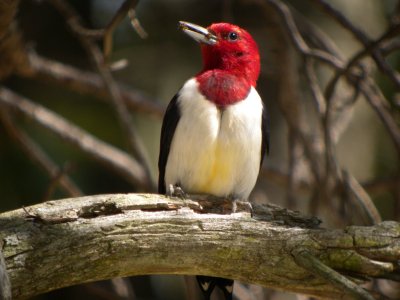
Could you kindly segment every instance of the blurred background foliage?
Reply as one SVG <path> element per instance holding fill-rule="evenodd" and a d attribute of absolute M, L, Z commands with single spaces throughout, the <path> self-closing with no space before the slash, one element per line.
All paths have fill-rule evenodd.
<path fill-rule="evenodd" d="M 265 29 L 269 24 L 259 7 L 250 1 L 216 0 L 212 1 L 190 0 L 142 0 L 136 7 L 136 15 L 149 36 L 145 39 L 140 38 L 132 28 L 127 18 L 116 28 L 111 60 L 127 59 L 129 63 L 126 68 L 113 72 L 114 78 L 120 83 L 138 90 L 163 108 L 187 79 L 197 73 L 201 67 L 201 59 L 198 45 L 177 30 L 178 21 L 183 20 L 206 26 L 213 22 L 229 21 L 247 29 L 259 44 L 262 60 L 262 71 L 257 87 L 271 115 L 271 138 L 270 155 L 265 161 L 265 168 L 287 171 L 289 158 L 288 127 L 275 97 L 281 87 L 275 73 L 282 65 L 275 55 L 281 50 L 269 36 L 269 31 Z M 399 157 L 389 135 L 374 111 L 364 99 L 357 99 L 337 145 L 337 160 L 361 183 L 392 182 L 369 193 L 384 219 L 400 220 Z M 106 142 L 127 151 L 127 144 L 110 103 L 40 80 L 15 75 L 4 79 L 3 84 L 14 91 L 52 110 Z M 45 1 L 31 1 L 20 2 L 17 20 L 27 46 L 42 56 L 71 65 L 83 70 L 94 70 L 90 59 L 74 35 L 68 30 L 64 18 Z M 5 211 L 33 204 L 48 199 L 58 199 L 69 196 L 57 187 L 48 195 L 53 180 L 28 157 L 12 139 L 4 128 L 0 125 L 0 210 Z M 85 194 L 141 192 L 140 187 L 136 187 L 93 160 L 86 154 L 45 130 L 28 118 L 15 118 L 16 123 L 42 146 L 59 165 L 64 167 Z M 394 0 L 330 0 L 331 4 L 372 38 L 378 38 L 386 28 L 398 2 Z M 309 1 L 294 1 L 285 1 L 293 7 L 294 14 L 313 24 L 330 37 L 345 58 L 349 58 L 362 48 L 350 33 L 321 11 Z M 133 286 L 138 299 L 183 299 L 185 295 L 182 278 L 174 277 L 156 276 L 133 279 Z M 151 174 L 154 182 L 158 176 L 157 167 L 161 118 L 134 111 L 132 118 L 135 127 L 143 140 L 151 162 Z M 75 7 L 87 28 L 104 28 L 123 1 L 98 0 L 84 1 L 68 1 Z M 54 292 L 37 299 L 81 299 L 84 292 L 85 299 L 120 299 L 113 294 L 106 294 L 108 281 Z M 256 201 L 268 201 L 285 206 L 287 202 L 286 185 L 281 185 L 262 175 L 252 197 Z M 372 61 L 367 59 L 364 63 L 372 73 L 399 121 L 399 92 L 385 76 L 375 71 L 376 67 Z M 299 88 L 296 92 L 304 105 L 305 113 L 312 110 L 299 56 L 295 56 L 292 72 L 298 72 Z M 291 207 L 308 214 L 310 194 L 304 192 Z M 322 206 L 317 215 L 324 221 L 325 226 L 338 226 L 329 218 L 330 208 Z M 400 67 L 400 52 L 394 52 L 386 59 L 395 71 Z M 317 72 L 323 86 L 332 73 L 322 66 Z M 295 295 L 271 294 L 265 293 L 264 299 L 293 299 Z M 345 223 L 358 223 L 350 217 Z M 310 123 L 305 125 L 313 126 L 311 112 Z M 292 47 L 289 42 L 285 47 Z"/>

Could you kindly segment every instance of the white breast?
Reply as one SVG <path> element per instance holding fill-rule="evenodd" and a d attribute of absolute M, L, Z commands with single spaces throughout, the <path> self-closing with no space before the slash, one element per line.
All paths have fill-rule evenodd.
<path fill-rule="evenodd" d="M 179 184 L 185 192 L 212 194 L 216 196 L 232 196 L 242 199 L 247 199 L 255 184 L 258 175 L 260 162 L 262 133 L 261 134 L 262 111 L 262 102 L 256 90 L 252 88 L 247 98 L 222 110 L 218 109 L 213 103 L 207 100 L 199 93 L 196 80 L 191 78 L 182 88 L 178 101 L 181 117 L 176 129 L 172 142 L 166 168 L 165 182 L 167 187 L 171 184 Z"/>

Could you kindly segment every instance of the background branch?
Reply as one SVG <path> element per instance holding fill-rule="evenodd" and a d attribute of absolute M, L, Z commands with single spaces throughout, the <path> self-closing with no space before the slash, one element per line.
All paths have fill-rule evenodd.
<path fill-rule="evenodd" d="M 103 142 L 95 137 L 69 122 L 60 116 L 43 107 L 24 98 L 3 87 L 0 87 L 0 102 L 3 106 L 17 111 L 33 119 L 41 125 L 90 155 L 102 163 L 107 165 L 135 185 L 142 186 L 146 186 L 147 178 L 140 164 L 125 153 L 118 149 L 110 145 Z"/>
<path fill-rule="evenodd" d="M 32 160 L 39 164 L 49 175 L 51 179 L 56 180 L 56 183 L 59 182 L 60 186 L 64 189 L 68 196 L 74 197 L 83 195 L 82 191 L 79 188 L 56 164 L 44 151 L 40 146 L 21 130 L 17 128 L 9 115 L 9 111 L 4 109 L 0 109 L 0 121 L 2 121 L 10 136 L 20 144 L 22 148 Z"/>
<path fill-rule="evenodd" d="M 122 98 L 120 91 L 107 65 L 103 55 L 96 43 L 86 36 L 81 34 L 78 28 L 82 28 L 80 17 L 73 7 L 68 2 L 61 0 L 48 0 L 59 12 L 66 20 L 72 31 L 78 37 L 80 42 L 87 52 L 89 56 L 93 61 L 99 73 L 108 92 L 120 124 L 128 142 L 129 148 L 132 153 L 140 164 L 141 164 L 146 176 L 145 181 L 146 190 L 155 190 L 155 184 L 152 180 L 148 156 L 143 144 L 132 123 L 131 117 Z M 110 23 L 110 30 L 106 31 L 106 40 L 109 40 L 110 33 L 115 25 L 118 24 L 120 13 L 125 10 L 121 10 L 117 12 L 116 18 Z M 126 1 L 122 8 L 125 8 L 126 4 L 130 8 L 137 3 L 135 1 Z M 110 51 L 108 47 L 106 51 Z"/>
<path fill-rule="evenodd" d="M 101 77 L 96 73 L 84 70 L 53 60 L 41 56 L 32 51 L 28 53 L 30 71 L 28 74 L 28 78 L 51 83 L 78 93 L 92 95 L 103 101 L 108 101 L 109 95 Z M 154 99 L 146 95 L 140 90 L 118 84 L 121 95 L 127 106 L 131 112 L 143 113 L 161 120 L 164 112 L 164 107 L 159 104 L 159 100 Z"/>

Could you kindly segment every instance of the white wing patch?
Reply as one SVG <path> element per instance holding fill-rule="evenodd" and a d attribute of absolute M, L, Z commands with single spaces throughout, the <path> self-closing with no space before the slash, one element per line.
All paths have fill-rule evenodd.
<path fill-rule="evenodd" d="M 178 100 L 181 116 L 174 135 L 166 167 L 166 185 L 173 184 L 179 184 L 185 192 L 200 193 L 206 193 L 218 196 L 227 196 L 232 195 L 241 199 L 247 199 L 256 182 L 259 171 L 262 135 L 261 131 L 262 113 L 262 102 L 256 90 L 252 88 L 247 98 L 220 111 L 211 101 L 206 99 L 199 93 L 196 80 L 191 78 L 181 90 Z"/>

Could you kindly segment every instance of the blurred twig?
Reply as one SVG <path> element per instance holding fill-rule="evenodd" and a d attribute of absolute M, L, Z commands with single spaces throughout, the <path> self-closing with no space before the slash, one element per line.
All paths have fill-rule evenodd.
<path fill-rule="evenodd" d="M 139 20 L 136 15 L 136 10 L 133 8 L 132 8 L 128 11 L 128 15 L 130 19 L 130 21 L 132 26 L 140 37 L 143 38 L 147 38 L 148 34 L 147 33 L 141 25 Z"/>
<path fill-rule="evenodd" d="M 29 57 L 31 72 L 29 73 L 30 78 L 37 79 L 50 82 L 72 90 L 72 91 L 80 93 L 93 95 L 100 99 L 106 100 L 109 99 L 109 94 L 105 86 L 104 86 L 102 78 L 96 73 L 79 69 L 75 67 L 53 60 L 41 56 L 32 51 L 29 53 Z M 119 84 L 118 85 L 121 95 L 127 106 L 132 112 L 144 113 L 159 119 L 161 118 L 165 109 L 164 107 L 157 103 L 157 101 L 143 94 L 142 92 L 131 87 L 126 87 Z"/>
<path fill-rule="evenodd" d="M 286 28 L 288 36 L 297 50 L 298 50 L 300 54 L 306 57 L 311 57 L 329 65 L 337 69 L 340 69 L 344 67 L 343 63 L 340 58 L 325 51 L 319 50 L 321 49 L 310 48 L 304 40 L 301 34 L 287 5 L 282 2 L 278 0 L 268 0 L 267 2 L 275 8 L 280 15 L 283 20 L 284 20 L 283 24 Z M 264 8 L 265 3 L 262 1 L 255 1 Z"/>
<path fill-rule="evenodd" d="M 0 87 L 0 105 L 9 109 L 15 110 L 32 119 L 42 126 L 48 129 L 59 136 L 64 140 L 72 144 L 88 154 L 95 159 L 109 167 L 117 173 L 121 175 L 129 182 L 136 186 L 142 187 L 146 185 L 147 177 L 141 165 L 125 153 L 114 147 L 98 139 L 87 132 L 69 122 L 62 117 L 53 112 L 18 95 L 4 87 Z"/>
<path fill-rule="evenodd" d="M 318 81 L 317 77 L 315 73 L 315 68 L 314 63 L 316 62 L 308 57 L 305 57 L 304 62 L 304 66 L 306 78 L 311 91 L 312 96 L 317 112 L 320 117 L 323 117 L 326 111 L 326 104 L 324 96 L 318 83 Z"/>
<path fill-rule="evenodd" d="M 42 199 L 42 201 L 46 201 L 51 200 L 54 192 L 57 186 L 60 185 L 61 181 L 70 173 L 73 168 L 73 166 L 68 162 L 66 162 L 55 172 L 50 181 Z M 79 189 L 80 195 L 84 195 L 83 194 Z M 74 194 L 72 197 L 76 197 Z"/>
<path fill-rule="evenodd" d="M 12 74 L 12 73 L 17 71 L 22 73 L 26 69 L 27 59 L 21 32 L 19 30 L 15 17 L 18 11 L 19 1 L 0 0 L 0 72 L 0 80 L 6 78 Z"/>
<path fill-rule="evenodd" d="M 142 166 L 146 176 L 145 185 L 147 190 L 154 189 L 154 183 L 151 177 L 149 160 L 144 146 L 132 123 L 131 117 L 123 100 L 122 99 L 121 93 L 112 75 L 105 62 L 104 56 L 95 42 L 86 36 L 81 34 L 75 29 L 78 27 L 82 27 L 80 17 L 74 9 L 68 2 L 61 0 L 48 0 L 59 12 L 66 20 L 74 34 L 78 37 L 80 42 L 86 50 L 88 54 L 93 61 L 107 89 L 111 99 L 119 121 L 127 139 L 130 150 L 132 153 Z"/>
<path fill-rule="evenodd" d="M 272 183 L 282 187 L 286 189 L 288 187 L 289 183 L 289 174 L 277 169 L 272 168 L 268 168 L 264 166 L 264 167 L 261 168 L 261 176 L 262 176 L 267 180 Z M 304 180 L 296 182 L 295 189 L 296 194 L 306 194 L 311 192 L 312 191 L 312 187 L 310 183 L 307 181 Z"/>
<path fill-rule="evenodd" d="M 398 123 L 394 119 L 391 114 L 388 108 L 388 103 L 385 99 L 382 93 L 376 84 L 369 78 L 360 82 L 360 90 L 368 102 L 375 110 L 385 126 L 393 141 L 399 155 L 400 155 L 400 129 Z"/>
<path fill-rule="evenodd" d="M 112 49 L 112 42 L 113 34 L 116 28 L 120 23 L 127 15 L 129 13 L 132 21 L 133 27 L 136 31 L 141 37 L 145 37 L 145 33 L 141 27 L 140 24 L 135 16 L 134 9 L 138 2 L 138 0 L 125 0 L 124 2 L 118 10 L 114 15 L 112 19 L 106 27 L 104 31 L 103 47 L 103 51 L 105 59 L 107 60 L 111 53 Z"/>
<path fill-rule="evenodd" d="M 382 221 L 381 217 L 379 213 L 367 192 L 366 192 L 354 177 L 348 172 L 343 171 L 343 176 L 342 174 L 345 190 L 355 197 L 358 203 L 362 204 L 365 212 L 366 213 L 362 214 L 368 217 L 367 222 L 373 224 L 377 224 Z"/>
<path fill-rule="evenodd" d="M 143 28 L 141 26 L 136 16 L 134 9 L 138 2 L 138 0 L 125 0 L 120 7 L 116 12 L 113 17 L 104 29 L 90 29 L 83 26 L 78 20 L 79 18 L 74 17 L 67 20 L 69 25 L 73 31 L 81 36 L 91 39 L 103 39 L 103 50 L 104 56 L 107 61 L 111 53 L 113 45 L 113 35 L 116 29 L 123 19 L 128 15 L 131 21 L 132 26 L 141 38 L 145 38 L 147 35 Z M 73 7 L 68 7 L 69 13 L 67 14 L 71 17 L 72 15 L 70 9 Z M 67 12 L 65 7 L 61 9 L 65 12 Z M 62 6 L 58 6 L 59 8 Z"/>
<path fill-rule="evenodd" d="M 294 134 L 289 130 L 289 162 L 288 171 L 287 194 L 286 201 L 288 209 L 293 209 L 296 199 L 296 188 L 298 176 L 297 175 L 297 168 L 299 160 L 301 160 L 303 153 L 301 146 L 298 140 Z"/>
<path fill-rule="evenodd" d="M 399 181 L 399 177 L 393 176 L 392 177 L 388 176 L 388 177 L 377 178 L 360 183 L 362 187 L 368 194 L 377 195 L 387 192 L 395 192 L 397 185 Z M 264 166 L 261 170 L 261 175 L 267 180 L 272 183 L 285 189 L 287 189 L 289 184 L 289 174 L 277 169 L 272 168 L 268 168 Z M 304 180 L 301 180 L 295 183 L 295 191 L 296 195 L 304 195 L 312 193 L 312 186 L 309 182 Z"/>
<path fill-rule="evenodd" d="M 379 38 L 375 41 L 371 42 L 368 46 L 360 51 L 352 57 L 343 69 L 337 71 L 335 75 L 327 86 L 325 94 L 329 105 L 333 93 L 338 81 L 341 76 L 345 76 L 353 82 L 359 84 L 360 90 L 367 100 L 377 113 L 386 127 L 393 140 L 398 152 L 400 153 L 400 129 L 391 115 L 388 103 L 374 82 L 367 78 L 366 74 L 361 73 L 354 71 L 353 67 L 360 63 L 360 59 L 370 52 L 373 52 L 383 44 L 387 38 L 393 34 L 393 31 L 398 31 L 400 27 L 393 28 L 391 27 Z"/>
<path fill-rule="evenodd" d="M 21 147 L 24 152 L 35 162 L 48 173 L 53 183 L 59 184 L 68 195 L 68 196 L 75 197 L 82 196 L 83 194 L 79 188 L 59 166 L 47 155 L 41 147 L 20 129 L 16 127 L 15 123 L 9 115 L 9 111 L 4 109 L 0 109 L 0 120 L 10 135 Z"/>
<path fill-rule="evenodd" d="M 318 145 L 318 138 L 307 131 L 305 118 L 301 113 L 300 100 L 300 96 L 295 89 L 297 84 L 297 79 L 290 70 L 281 70 L 282 76 L 286 76 L 285 81 L 285 87 L 281 91 L 281 96 L 279 100 L 280 107 L 291 130 L 293 135 L 298 139 L 304 149 L 304 153 L 307 159 L 314 178 L 315 182 L 320 183 L 323 177 L 322 150 Z M 290 36 L 296 44 L 302 49 L 309 49 L 300 35 L 296 27 L 292 16 L 287 6 L 280 1 L 272 0 L 266 1 L 250 1 L 256 3 L 264 10 L 266 20 L 270 17 L 270 4 L 274 7 L 279 16 L 282 18 L 284 27 L 293 34 Z M 323 61 L 334 61 L 330 56 L 319 50 L 314 51 L 310 50 L 308 53 L 312 56 L 320 57 Z M 281 59 L 285 59 L 285 64 L 290 65 L 294 64 L 293 59 L 286 49 L 286 54 L 282 54 Z M 291 88 L 286 87 L 287 83 L 291 85 Z"/>
<path fill-rule="evenodd" d="M 346 29 L 364 46 L 367 51 L 370 47 L 374 48 L 373 45 L 374 44 L 364 31 L 356 26 L 356 25 L 344 16 L 340 11 L 336 9 L 329 3 L 325 0 L 310 0 L 320 7 L 335 20 Z M 381 50 L 378 48 L 372 50 L 371 56 L 374 60 L 381 72 L 387 76 L 393 83 L 397 89 L 400 89 L 400 77 L 398 73 L 391 68 L 382 55 Z M 392 23 L 387 31 L 388 35 L 384 38 L 391 38 L 395 36 L 400 34 L 400 23 L 397 22 L 393 23 Z"/>
<path fill-rule="evenodd" d="M 322 50 L 310 48 L 304 40 L 300 33 L 289 9 L 283 2 L 276 0 L 268 0 L 267 3 L 273 6 L 281 17 L 286 28 L 289 37 L 298 52 L 304 58 L 307 78 L 319 117 L 319 121 L 320 125 L 323 129 L 323 151 L 325 154 L 325 164 L 323 162 L 323 158 L 316 154 L 321 153 L 317 146 L 320 145 L 321 136 L 314 134 L 313 141 L 307 137 L 308 135 L 300 125 L 298 121 L 299 117 L 291 120 L 287 119 L 289 126 L 297 132 L 313 171 L 314 175 L 318 174 L 316 187 L 319 200 L 331 205 L 332 201 L 326 201 L 333 196 L 331 195 L 339 183 L 342 187 L 348 186 L 342 175 L 347 171 L 341 169 L 337 160 L 334 148 L 334 144 L 337 140 L 337 135 L 334 142 L 333 127 L 330 121 L 332 107 L 332 101 L 327 101 L 319 88 L 319 84 L 313 70 L 312 60 L 318 60 L 333 68 L 335 74 L 342 73 L 346 74 L 350 83 L 354 85 L 355 95 L 360 91 L 367 99 L 377 112 L 392 135 L 396 145 L 400 143 L 400 136 L 398 137 L 399 128 L 394 122 L 392 117 L 383 104 L 379 91 L 368 78 L 365 74 L 353 72 L 352 68 L 346 69 L 348 65 L 341 58 Z M 389 29 L 382 37 L 375 42 L 371 43 L 369 39 L 362 53 L 358 55 L 354 63 L 363 57 L 366 53 L 375 53 L 373 49 L 388 38 L 393 36 L 398 30 L 397 26 Z M 368 197 L 359 197 L 367 193 L 359 193 L 360 190 L 350 189 L 354 196 L 360 203 L 361 207 L 374 210 L 368 203 L 372 203 Z M 374 222 L 379 222 L 380 216 L 373 211 L 368 211 L 367 215 L 375 217 Z M 265 8 L 265 2 L 255 1 L 261 6 Z M 357 186 L 361 187 L 354 178 L 352 178 Z M 324 169 L 319 168 L 321 165 L 325 165 Z M 311 204 L 315 208 L 317 202 Z M 332 85 L 336 88 L 337 82 Z M 325 103 L 328 104 L 325 110 Z M 314 142 L 315 146 L 311 146 Z"/>
<path fill-rule="evenodd" d="M 389 55 L 390 54 L 394 51 L 400 50 L 400 39 L 392 39 L 392 40 L 385 42 L 381 47 L 382 55 L 385 56 Z"/>

